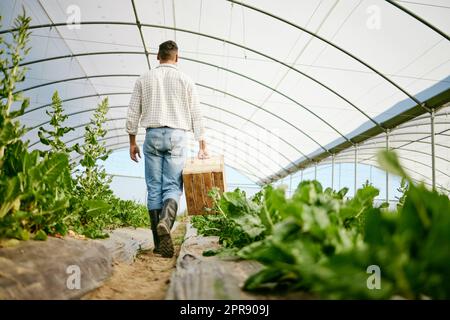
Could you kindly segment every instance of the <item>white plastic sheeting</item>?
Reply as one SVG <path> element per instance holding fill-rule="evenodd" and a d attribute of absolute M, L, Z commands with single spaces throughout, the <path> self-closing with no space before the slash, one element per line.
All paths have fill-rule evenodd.
<path fill-rule="evenodd" d="M 32 18 L 31 54 L 26 58 L 29 70 L 26 81 L 18 87 L 31 97 L 31 106 L 21 120 L 28 126 L 36 128 L 26 134 L 34 147 L 39 146 L 37 127 L 49 124 L 45 109 L 57 89 L 70 116 L 68 124 L 78 127 L 66 137 L 73 144 L 83 135 L 83 125 L 88 122 L 93 110 L 102 97 L 108 96 L 110 104 L 107 144 L 115 149 L 126 147 L 127 138 L 124 128 L 127 105 L 134 81 L 150 67 L 157 66 L 156 55 L 158 44 L 169 39 L 176 40 L 180 48 L 179 67 L 197 82 L 207 122 L 209 142 L 214 153 L 224 153 L 226 162 L 256 182 L 287 175 L 286 169 L 295 170 L 295 164 L 362 134 L 450 87 L 450 44 L 447 36 L 450 32 L 450 5 L 444 0 L 395 1 L 409 12 L 383 0 L 246 1 L 242 3 L 219 0 L 14 0 L 0 2 L 3 30 L 8 30 L 23 7 Z M 430 144 L 430 127 L 418 123 L 428 121 L 426 115 L 415 122 L 416 126 L 395 130 L 403 133 L 392 137 L 391 146 L 399 150 L 405 165 L 416 178 L 430 183 L 431 175 Z M 436 185 L 449 189 L 450 184 L 449 155 L 449 122 L 443 109 L 436 121 Z M 376 165 L 372 151 L 384 144 L 383 137 L 376 137 L 361 146 L 359 161 Z M 352 149 L 337 155 L 337 161 L 351 161 Z M 66 23 L 81 22 L 78 26 Z"/>

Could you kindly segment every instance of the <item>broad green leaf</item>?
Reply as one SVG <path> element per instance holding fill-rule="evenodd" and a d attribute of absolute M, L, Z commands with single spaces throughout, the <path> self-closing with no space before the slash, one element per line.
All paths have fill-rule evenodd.
<path fill-rule="evenodd" d="M 399 176 L 408 180 L 409 181 L 411 181 L 411 179 L 404 169 L 402 167 L 397 156 L 394 152 L 390 151 L 383 150 L 378 153 L 378 161 L 381 167 L 382 168 L 387 171 L 395 175 Z"/>
<path fill-rule="evenodd" d="M 46 161 L 42 170 L 43 179 L 47 182 L 52 183 L 56 181 L 63 171 L 68 169 L 69 164 L 67 155 L 60 153 L 58 153 L 53 155 Z"/>
<path fill-rule="evenodd" d="M 89 200 L 85 202 L 85 204 L 87 207 L 86 213 L 91 216 L 98 215 L 109 210 L 110 209 L 110 205 L 106 202 L 102 200 Z"/>
<path fill-rule="evenodd" d="M 40 230 L 34 235 L 33 240 L 43 241 L 47 240 L 47 234 L 42 230 Z"/>

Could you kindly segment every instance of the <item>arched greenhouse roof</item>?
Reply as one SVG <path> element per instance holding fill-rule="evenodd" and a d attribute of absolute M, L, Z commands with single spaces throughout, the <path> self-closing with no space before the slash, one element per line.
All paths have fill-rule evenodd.
<path fill-rule="evenodd" d="M 126 112 L 134 82 L 138 76 L 157 65 L 156 55 L 159 44 L 171 38 L 180 46 L 180 69 L 191 76 L 197 84 L 207 124 L 210 149 L 215 153 L 224 153 L 226 163 L 260 184 L 275 181 L 316 163 L 339 162 L 356 162 L 376 166 L 376 150 L 388 147 L 397 150 L 405 167 L 414 178 L 450 190 L 450 119 L 448 114 L 450 97 L 450 6 L 446 0 L 387 1 L 339 1 L 335 0 L 299 1 L 152 0 L 83 0 L 79 1 L 53 0 L 1 1 L 2 34 L 8 35 L 13 27 L 13 20 L 24 8 L 31 17 L 31 51 L 24 63 L 29 69 L 26 80 L 17 88 L 31 98 L 31 105 L 20 120 L 31 129 L 26 135 L 33 148 L 40 147 L 36 129 L 48 125 L 49 119 L 45 112 L 54 91 L 58 90 L 69 117 L 68 124 L 77 128 L 66 136 L 69 144 L 81 141 L 87 123 L 97 103 L 105 96 L 109 97 L 107 146 L 115 150 L 127 147 L 128 137 L 125 131 Z M 138 141 L 143 140 L 143 131 L 139 134 Z M 66 24 L 79 21 L 78 25 Z"/>

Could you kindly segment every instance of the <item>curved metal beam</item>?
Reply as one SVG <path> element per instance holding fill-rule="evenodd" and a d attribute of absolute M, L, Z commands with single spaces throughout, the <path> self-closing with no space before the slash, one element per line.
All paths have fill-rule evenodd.
<path fill-rule="evenodd" d="M 425 114 L 416 117 L 409 121 L 409 123 L 412 123 L 418 120 L 430 119 L 430 115 L 429 114 Z M 443 117 L 447 117 L 450 115 L 446 112 L 442 112 L 443 113 L 438 113 L 434 116 L 436 117 L 440 117 L 445 116 Z M 442 110 L 444 110 L 445 109 L 445 105 L 444 105 Z M 440 112 L 442 111 L 440 110 L 436 112 Z"/>
<path fill-rule="evenodd" d="M 133 0 L 131 0 L 131 2 L 133 10 L 136 23 L 140 36 L 143 47 L 146 54 L 146 59 L 148 66 L 149 71 L 151 68 L 150 60 L 149 59 L 147 54 L 148 52 L 146 44 L 144 38 L 141 24 L 139 20 L 136 8 L 135 1 Z"/>
<path fill-rule="evenodd" d="M 266 155 L 266 154 L 259 152 L 256 148 L 245 142 L 239 139 L 238 140 L 239 142 L 253 149 L 259 153 L 257 154 L 261 154 L 275 164 L 282 170 L 286 170 L 282 166 L 273 159 Z M 67 144 L 71 143 L 78 140 L 83 139 L 83 136 L 78 136 L 76 137 L 71 139 L 64 142 Z M 274 171 L 273 169 L 267 166 L 266 162 L 257 162 L 264 166 L 270 172 Z M 112 138 L 123 137 L 128 137 L 128 135 L 126 134 L 121 134 L 123 135 L 107 136 Z M 119 128 L 115 128 L 111 130 L 107 131 L 110 132 L 118 130 L 123 130 L 124 132 L 125 127 L 121 127 Z M 234 146 L 235 148 L 240 150 L 243 154 L 247 154 L 248 151 L 242 150 L 243 149 L 236 147 L 238 146 Z M 217 132 L 218 133 L 223 133 L 225 132 L 212 128 L 207 128 L 209 129 Z M 216 140 L 221 142 L 225 144 L 225 141 L 216 137 L 212 141 Z M 32 147 L 40 142 L 38 139 L 37 141 L 36 141 L 29 146 Z M 99 141 L 105 140 L 103 139 L 99 139 Z M 137 135 L 142 137 L 142 134 Z M 209 143 L 207 143 L 213 145 L 215 144 Z M 245 161 L 249 164 L 251 163 L 249 162 Z"/>
<path fill-rule="evenodd" d="M 78 114 L 90 112 L 96 110 L 96 108 L 90 108 L 92 109 L 87 109 L 68 114 L 68 116 L 72 116 Z M 277 165 L 279 168 L 287 173 L 289 173 L 285 168 L 263 153 L 260 153 Z M 218 109 L 232 114 L 245 120 L 245 118 L 221 108 L 209 104 L 210 107 Z M 204 117 L 206 118 L 223 124 L 232 128 L 237 129 L 237 128 L 223 122 L 208 117 Z M 253 148 L 256 152 L 258 150 L 246 142 L 242 141 L 243 140 L 238 139 L 238 141 L 249 147 Z M 74 138 L 65 142 L 65 143 L 69 143 L 84 137 L 81 135 Z M 285 157 L 289 162 L 290 160 L 267 144 L 263 143 L 267 146 L 272 150 Z M 72 128 L 78 128 L 83 127 L 89 124 L 89 121 Z M 111 106 L 110 109 L 119 108 L 125 108 L 128 106 Z M 213 128 L 207 128 L 214 131 L 220 133 L 224 133 L 223 131 Z M 40 140 L 37 140 L 31 144 L 30 147 L 34 146 L 40 142 Z M 124 116 L 123 118 L 117 118 L 114 120 L 127 120 Z M 108 131 L 119 130 L 117 129 L 124 130 L 124 128 L 116 128 Z M 49 123 L 50 121 L 45 122 L 38 126 L 41 126 Z M 272 169 L 266 166 L 265 162 L 264 165 L 270 172 Z M 248 135 L 257 140 L 259 140 L 252 135 Z M 216 137 L 215 139 L 224 142 L 224 141 Z M 245 153 L 247 151 L 240 150 Z M 34 129 L 38 127 L 33 127 Z"/>
<path fill-rule="evenodd" d="M 310 139 L 321 147 L 324 151 L 328 152 L 326 148 L 324 147 L 313 138 L 303 131 L 288 121 L 273 113 L 272 112 L 260 107 L 253 103 L 247 100 L 240 97 L 218 89 L 216 88 L 205 85 L 196 82 L 196 85 L 215 91 L 219 92 L 223 94 L 234 98 L 244 102 L 253 106 L 264 112 L 265 112 L 279 119 L 292 127 Z M 141 75 L 125 74 L 112 74 L 110 75 L 101 75 L 78 77 L 72 78 L 54 81 L 23 89 L 17 92 L 21 92 L 39 87 L 50 85 L 57 83 L 65 82 L 83 79 L 97 78 L 108 77 L 126 77 L 128 76 L 133 77 L 137 77 Z M 310 158 L 296 147 L 289 143 L 288 144 L 308 160 Z M 35 129 L 42 125 L 37 125 L 39 126 L 32 127 L 31 130 Z"/>
<path fill-rule="evenodd" d="M 247 119 L 235 113 L 225 109 L 218 107 L 214 105 L 201 102 L 201 104 L 206 105 L 209 107 L 220 110 L 227 113 L 237 117 L 241 119 L 247 120 Z M 250 121 L 254 125 L 264 130 L 278 139 L 289 145 L 291 144 L 285 140 L 272 132 L 266 128 L 254 122 Z M 68 116 L 72 116 L 72 115 L 90 112 L 96 110 L 94 107 L 90 109 L 86 109 L 72 113 L 68 114 Z M 265 145 L 276 152 L 283 157 L 292 164 L 295 164 L 283 154 L 278 151 L 274 149 L 269 145 L 265 143 Z M 220 123 L 226 125 L 239 131 L 239 129 L 231 125 L 215 119 L 208 117 L 204 117 L 206 118 Z M 49 123 L 50 121 L 48 120 L 44 122 L 31 128 L 27 131 L 29 132 L 44 125 Z M 89 124 L 89 122 L 72 127 L 75 129 L 78 128 L 83 127 Z M 34 146 L 41 141 L 37 140 L 30 145 L 30 147 Z M 126 117 L 120 117 L 113 120 L 126 120 Z M 124 108 L 127 106 L 113 106 L 112 108 Z M 252 136 L 255 140 L 259 140 L 255 137 L 247 133 L 247 135 Z"/>
<path fill-rule="evenodd" d="M 298 25 L 292 22 L 273 14 L 240 1 L 230 0 L 226 0 L 230 2 L 255 11 L 268 16 L 272 18 L 282 22 L 306 33 L 307 33 L 315 38 L 320 40 L 330 46 L 331 46 L 371 70 L 378 75 L 395 87 L 403 93 L 417 104 L 422 106 L 422 102 L 421 102 L 395 82 L 379 71 L 367 63 L 341 47 L 334 43 L 322 37 L 317 34 Z"/>
<path fill-rule="evenodd" d="M 268 159 L 273 163 L 277 165 L 283 171 L 283 167 L 277 162 L 274 159 L 263 153 L 262 154 L 263 156 Z M 242 143 L 246 146 L 253 149 L 254 150 L 258 153 L 261 153 L 255 147 L 247 143 L 242 140 L 238 139 L 239 142 Z M 83 136 L 79 136 L 66 141 L 64 143 L 68 144 L 83 138 Z M 119 127 L 121 128 L 115 128 L 107 131 L 109 133 L 113 131 L 122 130 L 120 131 L 125 132 L 125 127 Z M 204 127 L 218 133 L 225 134 L 225 132 L 209 127 Z M 126 133 L 121 135 L 115 135 L 115 137 L 129 137 Z M 223 140 L 215 137 L 214 140 L 217 140 L 225 144 L 227 142 Z M 243 152 L 246 153 L 248 152 L 241 149 L 239 150 Z M 276 150 L 269 146 L 273 151 L 277 151 Z M 272 169 L 266 166 L 266 168 L 271 170 L 272 172 Z"/>
<path fill-rule="evenodd" d="M 395 127 L 395 131 L 401 130 L 414 127 L 426 126 L 430 126 L 430 123 L 418 122 L 420 123 L 415 123 L 407 122 L 411 124 L 405 125 L 400 126 L 396 128 Z M 435 125 L 450 125 L 450 122 L 435 122 Z M 428 117 L 429 119 L 429 116 Z"/>
<path fill-rule="evenodd" d="M 430 138 L 430 137 L 429 133 L 425 133 L 428 135 L 423 137 L 422 137 L 413 141 L 411 141 L 400 146 L 398 146 L 391 149 L 393 150 L 400 150 L 404 147 L 417 142 Z M 446 129 L 436 134 L 437 135 L 441 135 L 446 132 L 449 131 L 450 131 L 450 129 Z M 372 155 L 371 157 L 364 159 L 367 160 L 367 161 L 371 159 L 377 155 Z M 345 150 L 342 152 L 346 152 Z M 393 135 L 391 134 L 390 134 L 391 136 Z M 403 135 L 405 135 L 404 133 Z"/>
<path fill-rule="evenodd" d="M 425 163 L 405 157 L 402 156 L 397 154 L 398 158 L 405 161 L 409 161 L 423 166 L 427 168 L 431 169 L 431 166 Z M 371 161 L 370 159 L 374 157 L 372 155 L 371 157 L 359 160 L 359 162 L 370 161 Z M 438 169 L 435 170 L 446 176 L 450 178 L 450 175 Z M 428 176 L 427 179 L 430 179 Z M 345 157 L 344 159 L 346 159 Z M 409 168 L 408 169 L 409 171 Z"/>
<path fill-rule="evenodd" d="M 251 180 L 256 183 L 256 182 L 259 177 L 249 171 L 241 169 L 236 168 L 238 167 L 234 167 L 232 168 L 240 172 L 245 172 L 247 176 L 251 176 L 255 178 L 257 179 L 250 179 Z M 122 145 L 124 146 L 119 149 L 123 149 L 129 147 L 128 142 L 118 142 L 120 143 L 116 143 L 104 146 L 108 149 L 111 149 L 112 146 Z M 78 156 L 72 159 L 71 162 L 76 162 L 80 157 L 81 159 L 82 155 L 78 155 Z M 136 142 L 143 143 L 143 141 L 139 141 L 139 140 Z M 236 163 L 240 166 L 242 166 L 242 164 Z M 116 150 L 114 149 L 112 149 L 112 150 Z"/>
<path fill-rule="evenodd" d="M 102 141 L 106 140 L 106 138 L 110 139 L 117 138 L 126 138 L 130 136 L 127 134 L 119 134 L 117 135 L 111 136 L 107 136 L 104 138 L 98 140 L 98 141 Z M 74 138 L 64 142 L 67 144 L 71 143 L 78 140 L 83 139 L 83 135 L 78 137 Z M 262 164 L 269 172 L 273 172 L 273 169 L 267 166 L 268 165 L 264 162 L 259 162 L 258 160 L 258 164 Z M 259 151 L 256 148 L 241 140 L 237 140 L 241 143 L 255 150 L 255 151 Z M 265 154 L 263 154 L 264 156 L 282 169 L 283 167 L 276 162 Z M 235 148 L 240 151 L 244 154 L 248 154 L 248 150 L 244 150 L 239 147 L 235 146 L 232 146 Z M 213 141 L 216 140 L 223 143 L 223 144 L 227 143 L 223 140 L 218 138 L 214 138 Z M 123 132 L 125 128 L 116 128 L 112 130 L 108 130 L 108 132 L 114 131 L 117 130 L 123 130 Z M 219 133 L 223 133 L 223 132 L 215 129 L 211 129 Z M 136 136 L 146 136 L 141 133 Z M 211 145 L 215 145 L 216 147 L 220 147 L 219 146 L 211 143 Z M 247 163 L 250 165 L 250 162 L 244 161 Z"/>
<path fill-rule="evenodd" d="M 431 153 L 428 153 L 423 151 L 411 149 L 403 148 L 391 148 L 391 150 L 394 150 L 410 152 L 422 154 L 431 157 Z M 385 146 L 384 148 L 382 147 L 376 148 L 378 147 L 358 147 L 358 153 L 362 150 L 376 150 L 385 149 Z M 436 155 L 436 158 L 446 162 L 449 162 L 450 164 L 450 159 L 447 159 Z M 371 155 L 368 153 L 361 153 L 361 155 Z M 346 151 L 345 151 L 340 154 L 344 155 L 348 152 Z"/>
<path fill-rule="evenodd" d="M 411 142 L 416 143 L 420 143 L 429 145 L 430 143 L 428 142 L 416 140 L 413 141 L 409 140 L 396 140 L 394 141 L 390 141 L 390 144 L 397 143 L 406 143 L 407 145 L 411 143 Z M 383 148 L 384 149 L 386 148 L 385 143 L 384 141 L 376 142 L 376 141 L 372 143 L 366 143 L 366 142 L 361 146 L 372 145 L 379 145 L 379 148 Z M 450 146 L 442 145 L 444 144 L 435 143 L 435 145 L 440 147 L 450 149 Z M 376 148 L 375 146 L 371 148 Z M 341 151 L 344 152 L 345 152 L 345 150 Z"/>
<path fill-rule="evenodd" d="M 397 154 L 397 155 L 399 159 L 408 161 L 413 162 L 428 168 L 431 168 L 431 165 L 429 165 L 420 161 L 414 160 L 407 157 L 400 155 L 402 154 Z M 366 157 L 365 159 L 361 159 L 360 162 L 365 161 L 370 161 L 375 155 L 374 156 L 371 152 L 370 154 L 364 153 L 363 156 L 367 156 Z M 448 174 L 438 169 L 435 170 L 438 171 L 444 175 L 450 178 L 450 174 Z M 347 155 L 343 156 L 344 157 Z M 368 159 L 367 157 L 368 155 Z"/>
<path fill-rule="evenodd" d="M 409 171 L 426 179 L 424 180 L 420 180 L 415 178 L 413 178 L 413 180 L 419 183 L 423 182 L 424 184 L 429 186 L 431 189 L 432 185 L 432 184 L 426 181 L 425 180 L 429 179 L 428 177 L 410 168 L 405 168 Z M 353 156 L 347 160 L 345 159 L 341 159 L 337 161 L 338 163 L 343 164 L 353 164 L 354 158 Z M 374 167 L 382 171 L 384 171 L 384 169 L 380 167 L 379 166 L 375 161 L 371 161 L 375 163 L 372 164 L 368 163 L 361 163 L 361 164 Z M 438 185 L 437 187 L 445 191 L 449 191 L 449 190 L 442 186 L 443 185 Z M 328 160 L 323 162 L 323 163 L 330 164 Z M 336 160 L 338 159 L 337 157 Z"/>
<path fill-rule="evenodd" d="M 178 28 L 174 27 L 151 24 L 141 24 L 141 26 L 150 28 L 171 30 L 195 35 L 226 43 L 254 53 L 282 65 L 289 69 L 298 73 L 316 83 L 350 105 L 363 115 L 376 126 L 385 131 L 386 129 L 382 125 L 372 118 L 365 112 L 353 103 L 330 87 L 320 81 L 296 68 L 293 67 L 288 64 L 269 55 L 237 43 L 211 35 L 198 32 L 191 30 Z M 120 25 L 135 26 L 136 23 L 115 21 L 80 21 L 79 25 Z M 49 24 L 35 25 L 29 27 L 29 30 L 44 28 L 58 27 L 68 25 L 65 23 L 53 23 Z M 0 31 L 0 34 L 17 31 L 17 28 L 15 28 Z"/>
<path fill-rule="evenodd" d="M 409 144 L 414 143 L 419 141 L 424 140 L 431 137 L 430 133 L 428 132 L 418 132 L 420 133 L 412 132 L 407 133 L 403 132 L 404 133 L 400 132 L 401 133 L 389 133 L 389 135 L 390 137 L 395 136 L 400 136 L 416 134 L 420 134 L 425 135 L 425 136 L 418 139 L 408 141 L 410 142 L 406 144 L 395 148 L 400 148 Z M 380 139 L 385 139 L 385 137 L 384 137 L 376 136 L 378 137 L 374 137 L 367 141 L 375 141 L 375 142 Z M 438 133 L 436 133 L 436 136 L 443 135 L 445 134 L 443 133 L 450 131 L 450 129 L 446 129 Z M 395 143 L 397 141 L 391 141 Z"/>
<path fill-rule="evenodd" d="M 232 168 L 240 173 L 245 176 L 256 185 L 258 185 L 256 181 L 260 179 L 250 172 L 242 168 L 239 168 L 236 166 L 240 164 L 230 165 L 232 164 L 228 163 L 225 165 L 231 168 Z M 129 146 L 123 143 L 116 143 L 118 144 L 113 144 L 106 146 L 109 150 L 114 151 L 125 149 Z M 81 157 L 77 157 L 77 161 L 79 158 Z M 116 147 L 116 146 L 121 146 L 117 148 Z M 72 162 L 76 162 L 74 161 L 72 160 Z"/>
<path fill-rule="evenodd" d="M 88 98 L 105 96 L 118 95 L 129 95 L 132 93 L 130 92 L 110 92 L 112 93 L 96 94 L 98 93 L 94 94 L 80 96 L 61 100 L 61 103 L 63 103 L 76 100 Z M 41 105 L 37 107 L 27 109 L 24 113 L 23 115 L 48 107 L 52 105 L 52 103 L 48 103 L 48 104 Z"/>
<path fill-rule="evenodd" d="M 256 173 L 257 172 L 261 172 L 257 166 L 259 164 L 263 164 L 263 166 L 270 172 L 274 171 L 273 170 L 273 169 L 269 167 L 264 163 L 263 162 L 259 163 L 254 163 L 254 164 L 246 160 L 245 158 L 241 157 L 236 153 L 226 152 L 231 155 L 235 157 L 244 163 L 250 168 L 254 169 Z M 97 140 L 101 142 L 103 141 L 107 141 L 116 138 L 120 139 L 121 138 L 128 138 L 128 134 L 121 134 L 123 135 L 110 136 Z M 208 145 L 212 146 L 218 150 L 222 149 L 223 151 L 224 147 L 219 145 L 218 145 L 214 143 L 209 143 Z M 242 149 L 235 146 L 231 146 L 236 150 L 242 152 L 240 153 L 246 154 L 246 151 L 242 150 Z M 140 137 L 145 137 L 145 134 L 141 133 L 136 136 Z M 219 139 L 215 139 L 222 142 L 224 141 L 220 139 Z"/>
<path fill-rule="evenodd" d="M 434 31 L 439 34 L 447 40 L 450 40 L 450 37 L 445 33 L 441 30 L 422 18 L 417 15 L 411 11 L 402 6 L 396 2 L 391 0 L 384 0 L 410 16 L 419 21 Z"/>
<path fill-rule="evenodd" d="M 282 153 L 268 144 L 264 141 L 247 132 L 246 131 L 245 135 L 249 136 L 256 140 L 261 142 L 267 147 L 289 162 L 290 164 L 294 164 L 293 162 Z M 242 133 L 242 131 L 238 128 L 228 123 L 215 119 L 208 117 L 204 117 L 206 118 L 210 121 L 213 121 L 221 124 L 222 125 L 226 126 L 235 130 Z M 227 111 L 218 107 L 216 108 L 222 110 Z M 289 172 L 284 169 L 283 168 L 284 171 Z M 213 107 L 212 104 L 211 107 Z"/>
<path fill-rule="evenodd" d="M 107 74 L 105 75 L 94 75 L 84 76 L 69 78 L 62 79 L 44 83 L 37 85 L 18 90 L 15 93 L 23 92 L 43 87 L 55 84 L 73 81 L 82 80 L 87 80 L 95 78 L 99 78 L 118 77 L 138 77 L 141 75 L 133 74 Z"/>
<path fill-rule="evenodd" d="M 261 107 L 247 100 L 240 97 L 221 90 L 216 88 L 201 84 L 197 83 L 198 86 L 215 91 L 227 95 L 244 102 L 251 105 L 256 108 L 269 114 L 287 124 L 293 128 L 301 133 L 315 143 L 322 149 L 326 152 L 328 152 L 329 151 L 316 140 L 308 134 L 285 119 L 272 112 Z M 296 147 L 295 149 L 306 158 L 310 158 L 308 156 L 298 149 Z"/>
<path fill-rule="evenodd" d="M 263 83 L 253 78 L 243 74 L 224 67 L 200 60 L 195 59 L 186 57 L 179 57 L 179 59 L 201 64 L 225 71 L 241 77 L 258 84 L 282 96 L 305 110 L 324 123 L 343 138 L 351 143 L 351 140 L 349 139 L 326 120 L 296 100 L 274 88 Z M 20 65 L 22 66 L 44 62 L 51 60 L 71 58 L 82 56 L 100 55 L 119 54 L 134 54 L 138 55 L 141 54 L 156 55 L 155 53 L 136 51 L 107 51 L 105 52 L 98 52 L 82 53 L 59 56 L 25 62 Z M 39 109 L 40 108 L 34 108 L 32 111 Z"/>
<path fill-rule="evenodd" d="M 283 154 L 278 151 L 264 141 L 260 139 L 249 133 L 245 133 L 246 135 L 251 137 L 257 141 L 260 141 L 271 150 L 276 153 L 280 156 L 282 157 L 290 163 L 293 164 L 293 162 Z M 222 125 L 229 127 L 236 130 L 237 131 L 242 132 L 237 127 L 233 126 L 228 123 L 215 119 L 205 116 L 205 118 L 211 121 L 214 121 L 221 124 Z M 228 111 L 228 110 L 224 109 L 211 105 L 211 107 L 224 111 L 236 116 L 237 117 L 244 119 L 243 117 Z M 90 123 L 86 122 L 78 125 L 72 128 L 77 129 L 83 127 L 84 127 Z M 32 147 L 37 144 L 41 142 L 38 140 L 29 145 Z M 120 130 L 124 130 L 124 127 L 120 127 L 122 128 L 117 128 L 109 130 L 107 131 Z M 205 128 L 209 129 L 214 130 L 218 132 L 223 132 L 214 128 L 208 127 Z M 113 120 L 126 120 L 125 116 L 122 118 L 117 118 Z M 278 164 L 282 170 L 283 170 L 289 173 L 289 172 L 285 170 L 282 166 Z M 82 135 L 77 137 L 78 138 L 84 137 Z M 279 137 L 275 135 L 275 137 L 279 138 Z M 66 141 L 66 143 L 67 143 L 71 141 Z"/>

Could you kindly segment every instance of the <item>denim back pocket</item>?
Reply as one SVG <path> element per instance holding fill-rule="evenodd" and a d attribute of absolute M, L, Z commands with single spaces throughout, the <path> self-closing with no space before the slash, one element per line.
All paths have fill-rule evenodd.
<path fill-rule="evenodd" d="M 153 128 L 151 129 L 147 129 L 146 134 L 146 136 L 144 146 L 144 153 L 159 154 L 159 153 L 163 147 L 163 133 L 157 128 Z"/>
<path fill-rule="evenodd" d="M 172 157 L 184 157 L 186 148 L 186 132 L 183 130 L 173 130 L 170 135 L 169 140 L 170 138 L 170 153 Z"/>

